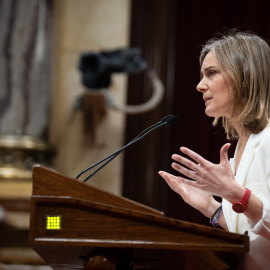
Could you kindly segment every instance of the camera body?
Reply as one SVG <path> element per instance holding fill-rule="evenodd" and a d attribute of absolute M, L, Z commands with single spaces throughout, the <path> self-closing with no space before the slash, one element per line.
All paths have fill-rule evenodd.
<path fill-rule="evenodd" d="M 141 58 L 141 50 L 137 48 L 130 48 L 128 49 L 121 49 L 110 51 L 103 51 L 99 53 L 88 52 L 81 55 L 79 63 L 79 69 L 82 73 L 82 81 L 83 85 L 90 89 L 100 89 L 109 87 L 111 83 L 111 75 L 114 73 L 123 73 L 132 74 L 139 73 L 143 71 L 147 68 L 147 62 Z"/>

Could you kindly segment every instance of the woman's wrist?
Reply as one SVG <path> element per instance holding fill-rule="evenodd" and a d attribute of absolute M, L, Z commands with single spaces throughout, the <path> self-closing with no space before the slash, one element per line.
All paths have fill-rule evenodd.
<path fill-rule="evenodd" d="M 218 226 L 218 222 L 223 210 L 222 207 L 222 203 L 220 203 L 220 205 L 214 213 L 210 219 L 209 223 L 210 221 L 210 223 L 213 227 L 217 227 Z"/>
<path fill-rule="evenodd" d="M 228 230 L 228 228 L 225 219 L 223 211 L 224 210 L 220 211 L 221 209 L 219 208 L 221 205 L 222 204 L 217 201 L 213 201 L 215 202 L 212 202 L 209 208 L 209 214 L 207 216 L 210 220 L 214 218 L 214 214 L 219 215 L 215 217 L 217 217 L 216 224 L 218 223 L 219 226 L 226 230 Z"/>
<path fill-rule="evenodd" d="M 236 202 L 237 201 L 241 200 L 241 199 L 245 193 L 245 188 L 241 185 L 236 182 L 234 182 L 230 187 L 230 189 L 225 189 L 228 190 L 228 194 L 224 195 L 225 196 L 221 197 L 225 199 L 232 204 Z"/>
<path fill-rule="evenodd" d="M 213 199 L 206 210 L 203 214 L 210 219 L 218 208 L 220 207 L 220 203 L 214 199 Z"/>

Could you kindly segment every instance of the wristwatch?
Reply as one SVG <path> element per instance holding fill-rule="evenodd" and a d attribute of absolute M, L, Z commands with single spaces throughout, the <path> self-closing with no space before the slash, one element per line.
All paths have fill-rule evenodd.
<path fill-rule="evenodd" d="M 241 200 L 237 202 L 233 203 L 232 208 L 236 213 L 243 213 L 245 211 L 246 205 L 251 194 L 251 191 L 249 189 L 245 188 L 245 193 Z"/>

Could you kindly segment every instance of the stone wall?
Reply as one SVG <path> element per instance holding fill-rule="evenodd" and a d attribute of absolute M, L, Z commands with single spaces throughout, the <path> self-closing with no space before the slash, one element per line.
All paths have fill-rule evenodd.
<path fill-rule="evenodd" d="M 50 121 L 50 142 L 55 145 L 58 153 L 54 163 L 57 170 L 66 175 L 74 177 L 83 169 L 105 157 L 121 147 L 123 143 L 124 115 L 119 112 L 111 111 L 106 105 L 105 116 L 96 121 L 96 119 L 104 109 L 101 105 L 93 108 L 93 117 L 88 117 L 84 123 L 85 112 L 80 110 L 73 111 L 74 104 L 84 93 L 88 93 L 81 83 L 81 74 L 78 69 L 79 56 L 85 52 L 98 52 L 102 50 L 111 50 L 128 47 L 129 34 L 130 4 L 129 0 L 57 0 L 54 4 L 54 23 L 53 28 L 54 32 L 53 45 L 53 70 L 52 107 Z M 121 165 L 122 157 L 121 155 L 92 178 L 90 183 L 99 187 L 117 194 L 121 194 Z M 113 84 L 110 91 L 117 104 L 123 104 L 125 100 L 126 76 L 122 74 L 112 76 Z M 102 99 L 96 90 L 89 94 L 98 100 Z M 84 132 L 86 125 L 89 133 Z"/>

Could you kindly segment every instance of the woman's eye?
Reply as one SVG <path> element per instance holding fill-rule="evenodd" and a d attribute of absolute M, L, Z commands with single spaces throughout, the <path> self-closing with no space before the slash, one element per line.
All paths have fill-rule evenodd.
<path fill-rule="evenodd" d="M 210 70 L 209 73 L 210 76 L 215 74 L 216 72 L 214 70 Z"/>

